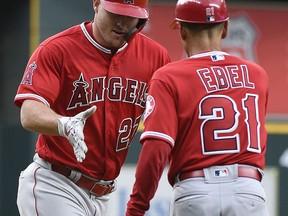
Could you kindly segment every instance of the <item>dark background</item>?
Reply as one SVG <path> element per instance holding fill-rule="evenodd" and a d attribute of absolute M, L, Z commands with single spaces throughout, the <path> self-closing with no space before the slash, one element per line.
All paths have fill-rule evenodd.
<path fill-rule="evenodd" d="M 30 11 L 29 6 L 30 0 L 14 0 L 12 1 L 4 0 L 1 5 L 0 18 L 1 29 L 0 34 L 0 73 L 1 77 L 0 82 L 0 172 L 0 216 L 14 216 L 19 215 L 17 209 L 16 202 L 17 186 L 19 173 L 23 169 L 31 162 L 34 149 L 35 134 L 26 131 L 21 127 L 19 119 L 19 110 L 13 103 L 16 92 L 30 54 L 29 37 L 29 15 Z M 80 23 L 84 20 L 93 18 L 92 0 L 40 0 L 43 14 L 47 11 L 54 11 L 50 16 L 40 16 L 40 29 L 43 29 L 40 35 L 40 41 L 53 34 L 71 25 Z M 279 216 L 287 216 L 288 209 L 287 202 L 288 198 L 287 185 L 288 179 L 287 168 L 278 167 L 278 159 L 283 152 L 288 146 L 288 134 L 269 134 L 268 141 L 267 166 L 276 166 L 280 171 L 280 179 L 279 188 L 281 188 L 279 208 L 280 213 Z M 247 4 L 253 6 L 260 4 L 270 5 L 271 4 L 276 4 L 285 5 L 287 9 L 288 1 L 271 1 L 243 0 L 239 1 L 227 0 L 227 4 Z M 132 148 L 128 156 L 127 163 L 136 163 L 140 145 L 136 144 Z M 150 3 L 176 3 L 176 0 L 150 0 Z M 137 136 L 134 140 L 138 140 Z"/>

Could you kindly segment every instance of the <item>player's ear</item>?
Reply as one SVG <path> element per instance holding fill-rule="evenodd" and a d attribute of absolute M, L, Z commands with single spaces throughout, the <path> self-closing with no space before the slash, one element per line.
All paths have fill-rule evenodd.
<path fill-rule="evenodd" d="M 98 8 L 100 4 L 100 0 L 93 0 L 93 6 L 95 13 L 98 13 Z"/>
<path fill-rule="evenodd" d="M 230 21 L 225 21 L 224 24 L 221 38 L 223 39 L 226 38 L 226 37 L 228 33 L 228 22 Z"/>
<path fill-rule="evenodd" d="M 187 29 L 185 26 L 184 26 L 180 24 L 179 29 L 181 38 L 184 42 L 187 38 L 187 32 L 188 34 Z"/>

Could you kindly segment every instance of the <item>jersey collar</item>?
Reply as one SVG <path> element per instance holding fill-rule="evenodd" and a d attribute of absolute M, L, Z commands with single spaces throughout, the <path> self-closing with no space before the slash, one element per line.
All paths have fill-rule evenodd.
<path fill-rule="evenodd" d="M 197 58 L 209 56 L 216 55 L 229 55 L 228 53 L 221 51 L 209 51 L 211 52 L 207 52 L 196 54 L 195 55 L 188 57 L 191 58 Z"/>
<path fill-rule="evenodd" d="M 98 49 L 107 54 L 112 54 L 113 52 L 111 50 L 104 47 L 98 43 L 92 38 L 87 29 L 85 25 L 85 22 L 82 22 L 80 26 L 85 36 L 91 44 L 97 48 Z M 125 49 L 128 45 L 128 43 L 125 43 L 122 47 L 118 49 L 116 53 L 120 52 Z"/>

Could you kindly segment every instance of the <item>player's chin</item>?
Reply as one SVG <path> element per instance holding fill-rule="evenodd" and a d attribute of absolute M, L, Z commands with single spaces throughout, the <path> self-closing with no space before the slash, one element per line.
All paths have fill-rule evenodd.
<path fill-rule="evenodd" d="M 116 49 L 117 49 L 121 48 L 126 41 L 124 38 L 125 37 L 116 37 L 118 38 L 113 38 L 113 39 L 110 44 L 111 46 L 112 47 Z"/>

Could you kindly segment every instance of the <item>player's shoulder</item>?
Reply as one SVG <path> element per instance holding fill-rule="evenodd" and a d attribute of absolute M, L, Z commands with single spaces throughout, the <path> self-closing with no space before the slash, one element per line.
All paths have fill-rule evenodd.
<path fill-rule="evenodd" d="M 257 67 L 262 67 L 259 65 L 255 62 L 251 60 L 247 59 L 246 58 L 234 55 L 231 55 L 227 53 L 226 57 L 228 61 L 237 62 L 238 64 L 242 64 L 249 65 Z"/>
<path fill-rule="evenodd" d="M 134 47 L 130 50 L 137 50 L 141 52 L 143 56 L 143 58 L 147 58 L 151 60 L 150 61 L 152 60 L 152 62 L 159 62 L 159 60 L 163 61 L 164 60 L 165 61 L 160 64 L 165 64 L 172 61 L 171 60 L 170 55 L 166 47 L 163 46 L 163 45 L 147 36 L 139 32 L 139 33 L 136 34 L 130 44 L 130 47 Z"/>
<path fill-rule="evenodd" d="M 144 34 L 140 32 L 135 35 L 135 39 L 138 41 L 143 41 L 145 43 L 150 44 L 154 44 L 158 46 L 159 44 L 161 47 L 160 43 L 159 43 L 153 39 Z"/>
<path fill-rule="evenodd" d="M 169 63 L 163 66 L 156 71 L 155 70 L 154 77 L 154 78 L 158 79 L 173 78 L 177 77 L 179 74 L 188 72 L 187 71 L 186 68 L 191 67 L 191 64 L 189 59 L 183 59 L 179 60 L 176 60 Z"/>
<path fill-rule="evenodd" d="M 252 60 L 243 58 L 243 57 L 236 56 L 230 55 L 229 57 L 233 60 L 231 61 L 235 61 L 237 62 L 238 60 L 238 64 L 241 65 L 246 65 L 249 69 L 254 71 L 255 72 L 257 71 L 262 73 L 266 73 L 265 69 L 259 64 Z"/>
<path fill-rule="evenodd" d="M 57 43 L 61 44 L 65 38 L 68 38 L 72 36 L 80 33 L 82 34 L 81 26 L 79 24 L 70 27 L 60 32 L 55 33 L 55 34 L 50 36 L 44 40 L 41 44 L 42 45 L 47 45 Z M 75 37 L 77 37 L 76 35 Z"/>
<path fill-rule="evenodd" d="M 184 59 L 176 60 L 169 63 L 158 69 L 159 70 L 157 71 L 162 73 L 163 71 L 165 72 L 170 71 L 172 73 L 178 71 L 183 71 L 183 68 L 188 67 L 190 67 L 194 65 L 192 64 L 191 63 L 191 59 L 187 58 Z"/>
<path fill-rule="evenodd" d="M 155 40 L 140 32 L 136 34 L 134 39 L 137 44 L 142 44 L 146 47 L 152 49 L 150 48 L 162 49 L 166 50 L 166 48 L 161 44 Z"/>

